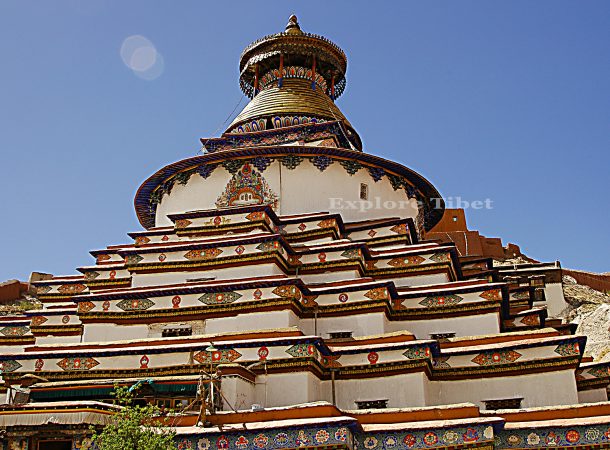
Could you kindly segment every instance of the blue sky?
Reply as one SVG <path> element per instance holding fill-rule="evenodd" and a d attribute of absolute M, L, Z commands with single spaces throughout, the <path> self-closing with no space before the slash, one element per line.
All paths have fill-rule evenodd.
<path fill-rule="evenodd" d="M 64 275 L 93 262 L 87 251 L 129 241 L 126 232 L 141 229 L 134 214 L 133 195 L 142 181 L 161 166 L 197 154 L 199 138 L 216 133 L 242 96 L 238 86 L 238 58 L 244 46 L 263 35 L 281 31 L 291 13 L 297 13 L 302 29 L 330 37 L 346 51 L 349 59 L 347 90 L 337 103 L 363 138 L 366 152 L 397 160 L 427 177 L 445 197 L 493 201 L 493 209 L 468 211 L 469 226 L 486 235 L 519 244 L 528 255 L 544 261 L 561 260 L 564 267 L 610 272 L 609 144 L 610 94 L 610 2 L 548 0 L 544 1 L 377 2 L 353 1 L 262 2 L 142 1 L 5 1 L 0 2 L 0 130 L 2 219 L 0 223 L 0 279 L 27 278 L 32 270 Z M 139 34 L 150 40 L 163 57 L 163 71 L 154 81 L 139 78 L 124 64 L 119 51 L 124 39 Z"/>

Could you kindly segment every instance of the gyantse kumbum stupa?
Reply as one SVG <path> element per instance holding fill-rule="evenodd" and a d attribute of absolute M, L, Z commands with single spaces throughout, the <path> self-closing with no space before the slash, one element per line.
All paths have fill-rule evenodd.
<path fill-rule="evenodd" d="M 111 404 L 113 385 L 138 386 L 138 400 L 178 411 L 176 448 L 207 450 L 311 448 L 385 450 L 415 448 L 593 448 L 610 446 L 610 404 L 605 403 L 609 363 L 595 363 L 582 356 L 586 339 L 553 317 L 564 307 L 560 266 L 545 264 L 493 267 L 489 258 L 460 258 L 454 245 L 424 239 L 443 214 L 438 192 L 425 178 L 405 166 L 364 152 L 357 132 L 334 102 L 344 92 L 347 60 L 343 50 L 324 37 L 303 32 L 293 15 L 284 31 L 255 41 L 241 53 L 239 85 L 251 100 L 219 138 L 202 139 L 204 154 L 167 165 L 146 180 L 136 193 L 135 208 L 144 230 L 130 233 L 131 242 L 92 251 L 96 264 L 78 268 L 79 275 L 50 277 L 33 283 L 43 308 L 0 318 L 0 356 L 6 401 L 0 409 L 3 448 L 50 450 L 90 448 L 90 425 L 104 426 L 117 408 Z M 380 201 L 382 207 L 358 208 L 360 204 Z"/>

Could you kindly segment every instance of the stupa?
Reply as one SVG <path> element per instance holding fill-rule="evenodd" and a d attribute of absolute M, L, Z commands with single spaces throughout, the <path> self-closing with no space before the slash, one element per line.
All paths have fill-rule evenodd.
<path fill-rule="evenodd" d="M 294 15 L 283 32 L 263 37 L 245 48 L 240 59 L 240 87 L 251 100 L 220 137 L 201 139 L 203 154 L 167 165 L 148 178 L 137 191 L 134 204 L 143 230 L 130 233 L 131 242 L 91 251 L 96 263 L 78 268 L 79 275 L 56 276 L 33 283 L 44 308 L 0 318 L 0 357 L 6 400 L 0 411 L 3 448 L 50 450 L 91 448 L 89 425 L 103 426 L 116 410 L 111 395 L 114 385 L 139 386 L 139 400 L 176 410 L 177 449 L 261 449 L 311 448 L 385 450 L 415 448 L 593 448 L 610 446 L 610 405 L 607 401 L 608 363 L 596 363 L 582 356 L 587 339 L 573 334 L 573 327 L 553 317 L 565 304 L 561 287 L 561 268 L 557 263 L 494 267 L 490 258 L 460 258 L 455 245 L 426 239 L 426 233 L 442 218 L 444 206 L 435 187 L 414 170 L 364 151 L 359 134 L 334 102 L 345 91 L 347 59 L 343 51 L 328 39 L 302 31 Z"/>

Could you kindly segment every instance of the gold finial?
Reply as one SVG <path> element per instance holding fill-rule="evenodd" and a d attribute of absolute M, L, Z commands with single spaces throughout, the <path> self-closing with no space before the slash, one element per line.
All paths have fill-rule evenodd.
<path fill-rule="evenodd" d="M 290 16 L 287 26 L 286 24 L 285 32 L 289 34 L 302 34 L 298 21 L 297 16 L 293 14 L 293 15 Z"/>

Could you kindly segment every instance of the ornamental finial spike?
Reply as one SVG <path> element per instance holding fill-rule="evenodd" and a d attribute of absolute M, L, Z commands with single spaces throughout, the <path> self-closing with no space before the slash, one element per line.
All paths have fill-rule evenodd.
<path fill-rule="evenodd" d="M 289 18 L 288 24 L 286 25 L 285 32 L 289 34 L 302 34 L 298 21 L 297 16 L 293 14 Z"/>

